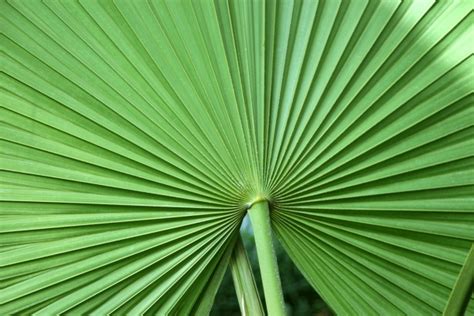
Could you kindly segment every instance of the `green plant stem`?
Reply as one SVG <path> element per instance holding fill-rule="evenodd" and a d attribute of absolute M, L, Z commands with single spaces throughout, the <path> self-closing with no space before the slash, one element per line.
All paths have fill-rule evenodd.
<path fill-rule="evenodd" d="M 443 315 L 449 316 L 454 315 L 462 315 L 466 308 L 473 291 L 474 285 L 474 244 L 473 242 L 467 256 L 464 264 L 459 274 L 455 284 L 452 290 L 445 308 Z"/>
<path fill-rule="evenodd" d="M 275 316 L 284 315 L 284 303 L 278 267 L 272 241 L 272 235 L 269 209 L 267 201 L 258 201 L 252 205 L 248 211 L 253 228 L 259 265 L 261 273 L 268 315 Z"/>
<path fill-rule="evenodd" d="M 253 315 L 257 316 L 264 315 L 263 307 L 259 296 L 254 277 L 250 263 L 244 246 L 241 237 L 239 236 L 234 248 L 231 259 L 230 265 L 233 281 L 242 315 Z"/>

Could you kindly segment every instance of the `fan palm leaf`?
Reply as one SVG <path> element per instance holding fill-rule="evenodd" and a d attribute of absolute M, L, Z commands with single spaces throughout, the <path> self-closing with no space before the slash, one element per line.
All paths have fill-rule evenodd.
<path fill-rule="evenodd" d="M 342 314 L 439 314 L 444 309 L 474 239 L 473 21 L 471 1 L 255 1 L 129 1 L 123 0 L 37 1 L 1 0 L 2 59 L 0 117 L 1 218 L 0 229 L 0 312 L 50 315 L 59 313 L 208 314 L 238 238 L 239 226 L 249 207 L 260 203 L 256 210 L 269 208 L 272 229 L 302 273 L 335 312 Z M 474 313 L 474 299 L 468 292 L 468 313 Z M 232 264 L 246 264 L 242 257 Z"/>

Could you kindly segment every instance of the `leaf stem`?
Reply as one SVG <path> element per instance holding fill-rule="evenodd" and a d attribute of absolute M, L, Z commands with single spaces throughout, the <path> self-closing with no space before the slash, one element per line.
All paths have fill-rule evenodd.
<path fill-rule="evenodd" d="M 468 253 L 464 264 L 460 272 L 450 295 L 447 304 L 443 313 L 443 315 L 449 316 L 452 315 L 459 315 L 463 314 L 466 308 L 472 293 L 474 286 L 474 243 L 473 243 Z"/>
<path fill-rule="evenodd" d="M 275 316 L 284 315 L 284 303 L 278 267 L 272 241 L 272 232 L 271 228 L 269 207 L 267 200 L 259 201 L 252 204 L 248 211 L 254 233 L 257 253 L 262 279 L 264 292 L 268 315 Z"/>
<path fill-rule="evenodd" d="M 230 263 L 233 281 L 242 315 L 260 316 L 265 314 L 260 299 L 250 263 L 244 246 L 241 237 L 239 236 L 234 248 Z"/>

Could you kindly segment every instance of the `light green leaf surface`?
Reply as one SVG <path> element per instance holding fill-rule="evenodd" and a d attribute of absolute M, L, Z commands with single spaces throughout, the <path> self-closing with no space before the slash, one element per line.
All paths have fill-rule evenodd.
<path fill-rule="evenodd" d="M 247 203 L 263 198 L 269 202 L 273 230 L 305 277 L 337 314 L 441 314 L 474 239 L 474 114 L 473 5 L 471 1 L 298 1 L 280 0 L 256 1 L 117 0 L 41 1 L 1 0 L 0 187 L 0 314 L 20 313 L 147 314 L 207 314 L 230 259 Z M 467 314 L 474 314 L 472 295 Z"/>

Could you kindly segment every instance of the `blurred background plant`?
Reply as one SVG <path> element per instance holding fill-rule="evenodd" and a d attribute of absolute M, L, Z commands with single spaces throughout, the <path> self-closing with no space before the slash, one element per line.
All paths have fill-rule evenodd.
<path fill-rule="evenodd" d="M 333 314 L 327 305 L 306 280 L 285 252 L 277 239 L 278 238 L 274 238 L 274 245 L 277 257 L 285 302 L 287 315 L 291 316 L 308 315 L 313 315 L 324 316 Z M 230 270 L 228 269 L 217 294 L 211 314 L 212 316 L 227 315 L 241 315 L 231 275 Z M 265 307 L 265 299 L 263 294 L 263 290 L 254 239 L 252 229 L 246 216 L 242 225 L 241 232 L 242 239 L 249 258 L 263 305 Z"/>

